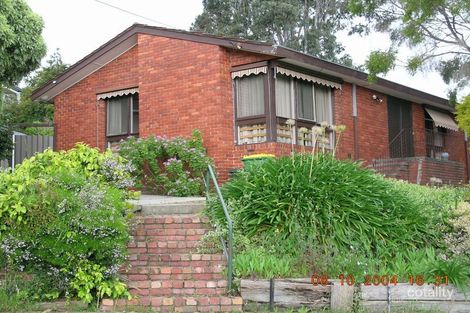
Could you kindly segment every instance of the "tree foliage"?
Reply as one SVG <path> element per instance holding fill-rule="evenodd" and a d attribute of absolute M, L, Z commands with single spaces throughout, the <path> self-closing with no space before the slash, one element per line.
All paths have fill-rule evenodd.
<path fill-rule="evenodd" d="M 33 70 L 38 67 L 42 58 L 46 52 L 46 46 L 41 34 L 43 27 L 43 22 L 41 18 L 31 10 L 24 0 L 0 0 L 0 84 L 9 84 L 14 83 Z"/>
<path fill-rule="evenodd" d="M 13 144 L 12 139 L 12 135 L 10 117 L 11 116 L 2 114 L 0 116 L 0 160 L 2 160 L 11 156 L 11 152 Z"/>
<path fill-rule="evenodd" d="M 31 99 L 31 95 L 34 90 L 42 85 L 46 82 L 60 74 L 69 66 L 63 62 L 59 51 L 55 51 L 46 62 L 47 64 L 25 78 L 26 86 L 22 91 L 21 96 L 21 101 L 17 104 L 13 103 L 5 106 L 5 107 L 2 113 L 11 116 L 11 123 L 16 124 L 25 123 L 48 122 L 52 121 L 54 109 L 52 103 L 41 103 Z"/>
<path fill-rule="evenodd" d="M 470 95 L 466 97 L 465 97 L 462 103 L 458 104 L 456 107 L 456 114 L 457 112 L 456 118 L 458 122 L 460 128 L 467 132 L 468 133 L 470 133 Z"/>
<path fill-rule="evenodd" d="M 344 47 L 337 41 L 336 33 L 346 27 L 348 22 L 347 1 L 341 0 L 203 0 L 203 13 L 197 16 L 192 26 L 192 30 L 202 31 L 213 34 L 238 37 L 269 42 L 305 52 L 324 59 L 349 65 L 353 64 L 350 57 L 344 53 Z"/>
<path fill-rule="evenodd" d="M 406 66 L 412 75 L 421 69 L 431 68 L 439 71 L 446 84 L 452 84 L 456 87 L 467 85 L 470 81 L 470 1 L 465 0 L 350 0 L 348 7 L 353 14 L 364 18 L 365 23 L 360 23 L 354 26 L 353 31 L 362 34 L 366 34 L 372 30 L 389 33 L 393 49 L 405 44 L 411 48 L 415 54 L 406 61 Z M 386 74 L 397 63 L 396 50 L 384 50 L 380 53 L 372 52 L 369 56 L 366 65 L 373 79 L 379 74 Z M 383 66 L 379 67 L 370 66 L 382 61 Z M 385 55 L 388 60 L 383 61 Z"/>

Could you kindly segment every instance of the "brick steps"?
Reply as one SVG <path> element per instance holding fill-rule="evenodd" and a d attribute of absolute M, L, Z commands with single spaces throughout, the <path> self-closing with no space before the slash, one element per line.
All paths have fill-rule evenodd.
<path fill-rule="evenodd" d="M 149 215 L 141 214 L 135 218 L 131 241 L 128 246 L 129 257 L 128 264 L 120 270 L 121 278 L 127 282 L 130 292 L 135 298 L 131 300 L 102 300 L 102 310 L 126 310 L 135 306 L 148 307 L 160 312 L 241 312 L 243 300 L 239 297 L 232 297 L 226 296 L 226 290 L 227 284 L 224 272 L 226 268 L 226 261 L 222 254 L 200 254 L 196 253 L 197 246 L 202 237 L 211 229 L 207 218 L 193 214 Z M 192 208 L 181 210 L 184 214 Z M 194 206 L 193 202 L 186 205 Z M 180 208 L 186 204 L 179 204 Z"/>
<path fill-rule="evenodd" d="M 148 265 L 144 265 L 130 266 L 127 268 L 122 270 L 123 273 L 128 274 L 136 273 L 145 274 L 164 274 L 207 273 L 218 273 L 222 272 L 225 266 L 225 261 L 174 261 L 172 262 L 155 262 L 160 264 L 154 265 L 150 264 Z"/>
<path fill-rule="evenodd" d="M 202 261 L 204 260 L 198 261 L 167 261 L 159 259 L 157 255 L 152 255 L 148 256 L 143 256 L 138 260 L 135 261 L 130 268 L 126 269 L 126 272 L 130 272 L 138 270 L 142 270 L 148 268 L 150 269 L 160 267 L 170 266 L 174 268 L 179 268 L 181 267 L 193 269 L 213 267 L 224 267 L 226 263 L 225 261 Z M 149 259 L 154 256 L 155 256 L 155 259 Z"/>

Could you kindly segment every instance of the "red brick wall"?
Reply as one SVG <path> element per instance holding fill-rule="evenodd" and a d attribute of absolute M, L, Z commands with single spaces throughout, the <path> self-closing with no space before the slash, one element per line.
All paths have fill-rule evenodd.
<path fill-rule="evenodd" d="M 440 180 L 442 184 L 447 184 L 456 185 L 464 183 L 466 180 L 466 175 L 463 163 L 452 161 L 440 160 L 424 157 L 411 157 L 413 158 L 395 159 L 390 159 L 381 161 L 380 167 L 375 169 L 386 176 L 398 179 L 407 180 L 413 183 L 428 184 L 433 183 L 431 178 L 436 178 Z"/>
<path fill-rule="evenodd" d="M 358 158 L 361 160 L 370 161 L 376 158 L 381 158 L 388 157 L 389 153 L 388 148 L 388 129 L 387 96 L 358 86 L 356 87 L 357 111 L 357 116 L 356 120 L 357 126 L 357 140 Z M 335 124 L 342 124 L 346 126 L 346 130 L 342 136 L 338 151 L 339 158 L 354 158 L 355 153 L 354 149 L 354 123 L 352 101 L 352 85 L 348 83 L 343 83 L 342 90 L 335 90 L 334 104 L 335 116 Z M 383 102 L 376 101 L 371 98 L 375 93 Z"/>
<path fill-rule="evenodd" d="M 272 57 L 228 49 L 213 45 L 175 39 L 139 34 L 138 45 L 108 64 L 57 96 L 54 100 L 56 109 L 55 120 L 57 127 L 57 149 L 68 149 L 78 142 L 84 142 L 101 148 L 105 146 L 105 122 L 104 101 L 100 101 L 97 116 L 96 99 L 97 93 L 139 86 L 140 118 L 140 136 L 145 137 L 151 135 L 180 136 L 189 137 L 193 129 L 198 129 L 202 132 L 205 145 L 210 156 L 214 158 L 222 181 L 228 177 L 228 170 L 242 166 L 240 159 L 243 155 L 258 153 L 290 154 L 291 148 L 289 144 L 268 143 L 236 146 L 234 135 L 234 118 L 232 82 L 230 75 L 230 67 L 265 60 Z M 357 87 L 359 159 L 370 160 L 388 155 L 388 128 L 386 96 L 361 87 Z M 352 112 L 352 85 L 344 82 L 342 90 L 334 90 L 334 110 L 335 124 L 346 124 L 346 130 L 342 137 L 338 153 L 339 158 L 354 157 L 354 130 Z M 414 126 L 417 132 L 425 124 L 418 117 L 422 112 L 422 108 L 413 106 Z M 457 141 L 453 146 L 456 150 L 449 153 L 463 155 L 463 143 Z M 371 99 L 374 93 L 384 100 L 380 103 Z"/>
<path fill-rule="evenodd" d="M 388 157 L 389 153 L 388 142 L 388 124 L 387 101 L 386 95 L 361 87 L 357 87 L 358 124 L 360 159 L 363 160 L 370 161 L 374 159 Z M 372 99 L 372 95 L 376 95 L 383 101 L 381 102 Z"/>
<path fill-rule="evenodd" d="M 78 142 L 84 142 L 93 146 L 104 147 L 105 143 L 105 120 L 104 101 L 99 102 L 97 120 L 97 107 L 96 94 L 103 92 L 138 86 L 138 72 L 137 61 L 138 47 L 134 47 L 127 52 L 65 91 L 54 98 L 55 108 L 54 116 L 56 136 L 56 149 L 60 150 L 72 148 Z"/>
<path fill-rule="evenodd" d="M 425 121 L 424 116 L 425 118 L 424 110 L 423 106 L 418 104 L 412 104 L 412 112 L 413 134 L 414 142 L 415 156 L 426 156 L 426 147 L 425 126 Z"/>
<path fill-rule="evenodd" d="M 230 62 L 231 66 L 235 66 L 253 63 L 273 59 L 273 57 L 264 55 L 260 55 L 243 51 L 238 51 L 226 49 L 224 50 L 229 54 Z"/>
<path fill-rule="evenodd" d="M 345 132 L 341 136 L 339 144 L 337 153 L 338 157 L 343 159 L 350 158 L 354 158 L 354 124 L 353 120 L 352 93 L 352 85 L 348 83 L 344 83 L 341 90 L 334 89 L 334 124 L 341 124 L 346 126 Z"/>
<path fill-rule="evenodd" d="M 212 45 L 146 35 L 139 35 L 138 40 L 140 51 L 138 58 L 139 71 L 140 136 L 145 137 L 150 135 L 183 136 L 189 137 L 193 129 L 199 129 L 203 135 L 204 144 L 210 156 L 214 159 L 222 180 L 227 179 L 229 170 L 241 166 L 240 156 L 245 154 L 246 148 L 234 147 L 234 114 L 232 92 L 232 82 L 230 74 L 230 67 L 236 65 L 250 63 L 267 59 L 267 57 L 227 49 Z M 259 146 L 254 149 L 263 153 L 267 147 Z"/>
<path fill-rule="evenodd" d="M 423 171 L 422 184 L 426 184 L 431 183 L 431 177 L 439 178 L 445 184 L 450 184 L 454 185 L 461 184 L 465 182 L 465 177 L 464 164 L 459 162 L 436 160 L 437 159 L 426 158 L 425 162 L 423 162 Z"/>

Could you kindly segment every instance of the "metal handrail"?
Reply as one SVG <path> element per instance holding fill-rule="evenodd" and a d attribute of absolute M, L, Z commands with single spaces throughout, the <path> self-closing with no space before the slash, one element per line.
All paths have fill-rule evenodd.
<path fill-rule="evenodd" d="M 225 217 L 227 221 L 228 232 L 227 237 L 227 247 L 224 246 L 228 263 L 227 266 L 227 286 L 229 293 L 232 289 L 233 275 L 233 222 L 230 216 L 225 202 L 221 192 L 213 169 L 209 163 L 208 167 L 208 171 L 205 178 L 206 195 L 207 199 L 209 196 L 210 180 L 212 180 L 220 203 L 223 209 Z"/>

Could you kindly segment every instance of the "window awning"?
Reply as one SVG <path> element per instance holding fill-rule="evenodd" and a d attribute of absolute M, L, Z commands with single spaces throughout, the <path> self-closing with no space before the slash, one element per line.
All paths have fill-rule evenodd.
<path fill-rule="evenodd" d="M 128 89 L 124 89 L 106 93 L 97 94 L 97 100 L 110 98 L 119 96 L 123 96 L 133 94 L 138 93 L 138 88 L 130 88 Z"/>
<path fill-rule="evenodd" d="M 247 76 L 251 75 L 266 74 L 267 72 L 267 66 L 261 66 L 263 67 L 259 67 L 233 72 L 231 73 L 232 77 L 232 79 L 239 77 Z"/>
<path fill-rule="evenodd" d="M 427 108 L 425 108 L 425 109 L 431 117 L 437 127 L 441 127 L 449 129 L 454 131 L 458 131 L 458 127 L 454 120 L 448 114 L 437 111 Z"/>
<path fill-rule="evenodd" d="M 277 73 L 289 76 L 308 81 L 322 85 L 327 86 L 332 88 L 341 89 L 341 84 L 327 80 L 316 77 L 291 70 L 280 67 L 277 67 L 276 70 Z"/>

